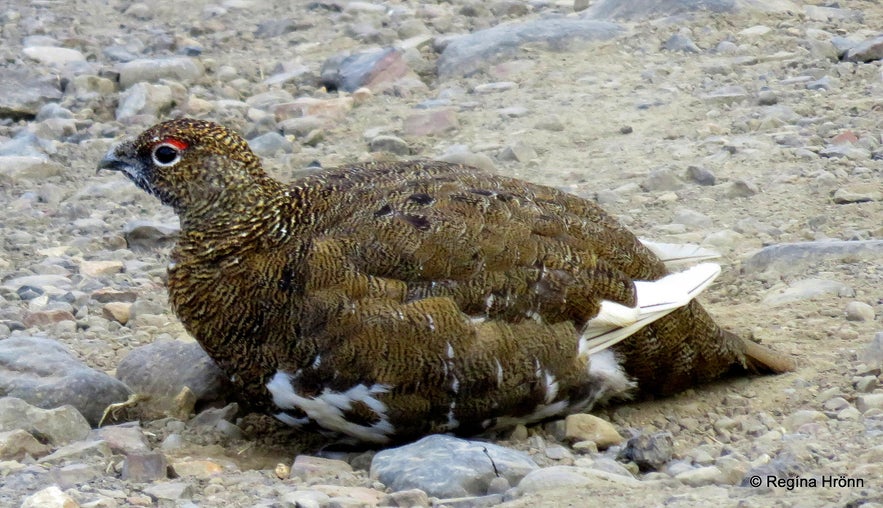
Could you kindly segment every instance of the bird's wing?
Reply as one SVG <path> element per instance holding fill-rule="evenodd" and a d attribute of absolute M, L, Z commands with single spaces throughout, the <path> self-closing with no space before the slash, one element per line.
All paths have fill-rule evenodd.
<path fill-rule="evenodd" d="M 548 187 L 481 173 L 473 169 L 438 162 L 367 169 L 351 178 L 365 178 L 369 185 L 358 185 L 349 193 L 360 196 L 335 223 L 328 225 L 313 247 L 328 268 L 315 272 L 314 278 L 344 271 L 333 263 L 347 263 L 347 269 L 373 280 L 395 281 L 403 302 L 433 297 L 452 298 L 462 313 L 475 319 L 491 319 L 515 323 L 528 319 L 551 323 L 570 321 L 590 339 L 601 337 L 618 327 L 619 337 L 685 304 L 707 285 L 708 272 L 689 271 L 684 275 L 652 282 L 665 276 L 665 267 L 653 252 L 665 255 L 666 259 L 705 258 L 711 254 L 706 249 L 641 242 L 593 203 Z M 660 302 L 668 303 L 664 310 L 657 307 Z"/>

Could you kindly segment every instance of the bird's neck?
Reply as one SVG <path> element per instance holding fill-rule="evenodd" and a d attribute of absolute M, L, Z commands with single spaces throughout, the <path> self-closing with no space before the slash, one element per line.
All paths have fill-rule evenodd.
<path fill-rule="evenodd" d="M 181 224 L 181 239 L 178 246 L 198 250 L 208 247 L 216 255 L 245 244 L 259 244 L 266 245 L 275 241 L 284 241 L 297 233 L 301 197 L 290 188 L 269 178 L 258 185 L 245 186 L 222 192 L 217 197 L 202 204 L 177 210 Z"/>

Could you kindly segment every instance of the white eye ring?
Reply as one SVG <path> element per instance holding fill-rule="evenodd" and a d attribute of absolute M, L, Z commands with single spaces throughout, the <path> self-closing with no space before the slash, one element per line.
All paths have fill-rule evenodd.
<path fill-rule="evenodd" d="M 181 154 L 179 148 L 169 143 L 163 143 L 154 148 L 151 154 L 152 160 L 155 165 L 162 167 L 168 167 L 177 163 L 180 159 Z"/>

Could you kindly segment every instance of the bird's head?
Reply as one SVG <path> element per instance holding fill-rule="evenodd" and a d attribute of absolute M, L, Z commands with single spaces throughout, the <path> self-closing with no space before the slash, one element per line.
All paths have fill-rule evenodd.
<path fill-rule="evenodd" d="M 259 158 L 253 153 L 244 139 L 234 132 L 213 122 L 183 118 L 160 123 L 148 129 L 135 138 L 124 141 L 111 148 L 98 165 L 98 169 L 121 171 L 140 188 L 153 195 L 180 213 L 197 206 L 210 206 L 225 195 L 241 195 L 261 184 L 267 177 L 262 168 Z"/>

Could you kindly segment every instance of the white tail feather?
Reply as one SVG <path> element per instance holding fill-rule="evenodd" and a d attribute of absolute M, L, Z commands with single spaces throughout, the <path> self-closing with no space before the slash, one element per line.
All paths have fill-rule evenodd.
<path fill-rule="evenodd" d="M 608 348 L 633 334 L 645 326 L 681 307 L 685 306 L 713 282 L 720 272 L 719 265 L 712 263 L 704 263 L 655 281 L 636 281 L 637 301 L 636 307 L 629 307 L 609 301 L 603 301 L 598 315 L 587 323 L 580 339 L 579 352 L 581 356 L 590 355 Z"/>
<path fill-rule="evenodd" d="M 664 243 L 656 242 L 644 239 L 640 239 L 641 243 L 646 247 L 664 263 L 667 265 L 676 265 L 696 262 L 719 258 L 720 254 L 712 250 L 693 244 L 684 244 Z"/>

